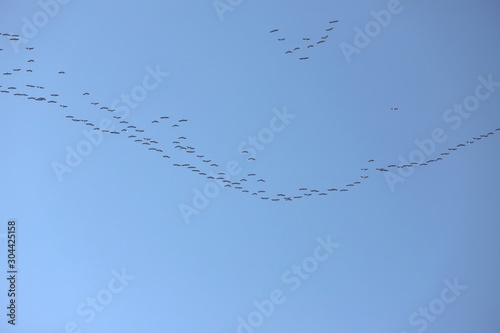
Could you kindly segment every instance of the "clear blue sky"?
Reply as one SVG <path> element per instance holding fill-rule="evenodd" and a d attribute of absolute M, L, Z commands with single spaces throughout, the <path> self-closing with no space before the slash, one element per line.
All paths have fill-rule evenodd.
<path fill-rule="evenodd" d="M 1 332 L 307 332 L 498 332 L 500 234 L 498 153 L 500 146 L 500 91 L 499 3 L 492 1 L 344 1 L 106 1 L 21 1 L 1 1 L 0 33 L 0 62 L 0 84 L 0 92 L 2 158 L 0 164 L 0 268 L 6 276 L 7 249 L 5 237 L 8 219 L 18 221 L 16 327 L 7 324 L 8 281 L 0 282 Z M 211 172 L 228 172 L 231 187 L 222 187 L 209 178 Z M 103 131 L 108 119 L 117 135 Z"/>

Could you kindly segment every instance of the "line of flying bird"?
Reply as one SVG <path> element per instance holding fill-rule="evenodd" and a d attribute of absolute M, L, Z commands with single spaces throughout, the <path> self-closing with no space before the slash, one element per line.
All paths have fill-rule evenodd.
<path fill-rule="evenodd" d="M 329 36 L 328 34 L 324 36 L 322 36 L 315 42 L 311 42 L 311 38 L 309 37 L 304 37 L 303 36 L 302 41 L 307 43 L 297 46 L 293 47 L 285 52 L 285 54 L 294 54 L 292 53 L 297 52 L 300 50 L 309 49 L 319 45 L 325 43 Z M 329 22 L 331 25 L 327 28 L 325 30 L 326 32 L 330 32 L 334 29 L 334 25 L 338 22 L 338 20 L 334 20 Z M 305 60 L 309 59 L 309 56 L 304 56 L 304 55 L 298 58 L 300 60 Z M 284 37 L 280 37 L 276 39 L 280 42 L 283 42 L 287 39 Z M 279 29 L 274 29 L 269 32 L 273 34 L 279 31 Z"/>
<path fill-rule="evenodd" d="M 227 173 L 223 172 L 217 163 L 203 154 L 199 153 L 196 147 L 190 144 L 186 136 L 173 133 L 175 137 L 170 144 L 172 149 L 165 148 L 158 140 L 146 135 L 146 129 L 140 128 L 126 121 L 124 116 L 113 116 L 119 130 L 101 129 L 86 118 L 78 118 L 73 114 L 66 114 L 66 118 L 76 123 L 80 123 L 93 128 L 93 130 L 114 135 L 126 134 L 127 138 L 153 152 L 158 153 L 164 158 L 171 159 L 171 149 L 181 152 L 188 154 L 183 158 L 197 158 L 198 163 L 171 163 L 175 167 L 184 168 L 212 180 L 220 182 L 223 187 L 235 189 L 259 197 L 264 200 L 279 201 L 291 201 L 315 195 L 325 196 L 333 192 L 348 192 L 350 188 L 361 185 L 369 176 L 367 172 L 373 169 L 366 167 L 361 169 L 362 173 L 357 180 L 340 187 L 313 188 L 301 187 L 296 190 L 294 194 L 278 193 L 274 195 L 269 195 L 267 190 L 262 188 L 263 184 L 268 184 L 265 179 L 258 177 L 256 173 L 249 173 L 238 181 L 229 179 Z M 414 162 L 407 164 L 392 164 L 374 169 L 380 172 L 387 172 L 392 168 L 407 168 L 427 165 L 440 161 L 451 153 L 485 138 L 495 134 L 500 128 L 493 131 L 480 135 L 457 145 L 440 154 L 439 157 L 418 163 Z M 35 96 L 22 92 L 11 94 L 17 97 L 25 97 L 30 100 L 52 104 L 58 104 L 63 109 L 67 109 L 68 105 L 58 103 L 55 99 L 61 96 L 55 92 L 45 96 Z M 178 128 L 188 120 L 183 118 L 173 122 L 170 116 L 164 115 L 151 121 L 152 124 L 172 123 L 171 127 Z M 107 112 L 117 111 L 94 101 L 88 102 L 91 106 Z M 29 92 L 46 90 L 44 86 L 33 84 L 25 84 Z M 13 90 L 18 90 L 16 86 L 10 85 L 0 92 L 9 94 Z M 18 73 L 23 69 L 15 68 L 11 72 Z M 83 92 L 82 96 L 91 96 L 90 92 Z M 241 155 L 249 154 L 247 150 L 242 150 Z M 246 161 L 255 161 L 254 157 L 249 157 Z M 371 159 L 367 161 L 370 166 L 375 161 Z M 16 36 L 8 34 L 0 34 L 7 37 Z M 33 47 L 27 47 L 26 51 L 32 51 Z M 59 71 L 58 74 L 66 74 L 66 71 Z M 30 63 L 35 62 L 34 58 L 30 59 Z M 390 109 L 396 111 L 397 106 Z M 256 189 L 257 184 L 262 184 Z M 335 20 L 329 23 L 336 23 Z M 251 186 L 255 188 L 250 190 Z"/>

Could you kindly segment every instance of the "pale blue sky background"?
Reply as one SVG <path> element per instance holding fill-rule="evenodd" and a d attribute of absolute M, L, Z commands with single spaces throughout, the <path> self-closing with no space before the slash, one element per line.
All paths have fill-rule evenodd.
<path fill-rule="evenodd" d="M 389 1 L 243 1 L 220 19 L 211 1 L 69 1 L 16 52 L 5 35 L 0 40 L 1 72 L 23 71 L 0 77 L 1 90 L 11 86 L 19 88 L 0 95 L 2 158 L 0 164 L 0 234 L 5 233 L 8 219 L 18 220 L 19 290 L 17 328 L 5 323 L 6 281 L 1 283 L 2 332 L 64 332 L 66 323 L 74 321 L 82 332 L 237 332 L 237 317 L 247 318 L 255 309 L 253 302 L 268 299 L 273 289 L 281 289 L 287 299 L 253 332 L 418 332 L 424 325 L 411 325 L 408 317 L 440 296 L 447 279 L 468 286 L 424 331 L 428 332 L 498 332 L 499 223 L 498 158 L 500 132 L 459 150 L 431 165 L 419 168 L 392 192 L 383 174 L 373 169 L 397 163 L 418 148 L 413 141 L 430 138 L 433 130 L 442 127 L 447 137 L 427 159 L 434 159 L 449 148 L 500 127 L 500 91 L 493 92 L 456 130 L 442 118 L 445 111 L 474 93 L 481 75 L 500 82 L 499 5 L 496 1 L 401 1 L 401 10 L 348 64 L 340 48 L 341 42 L 354 45 L 355 27 L 364 28 L 373 18 L 369 11 L 386 9 Z M 89 105 L 94 101 L 107 106 L 142 83 L 143 78 L 156 66 L 169 74 L 125 119 L 165 146 L 170 161 L 121 135 L 109 135 L 60 183 L 51 166 L 54 161 L 64 163 L 67 145 L 74 148 L 85 138 L 81 131 L 90 127 L 64 118 L 67 114 L 96 123 L 112 114 Z M 206 165 L 194 157 L 171 148 L 170 142 L 181 134 L 188 138 L 185 142 L 221 166 L 231 160 L 239 161 L 243 175 L 254 172 L 267 182 L 259 186 L 275 198 L 277 193 L 296 193 L 298 188 L 340 188 L 360 179 L 361 168 L 370 167 L 367 180 L 346 192 L 330 192 L 290 202 L 273 202 L 232 189 L 224 189 L 185 224 L 179 205 L 192 205 L 194 189 L 202 190 L 209 180 L 171 163 Z M 294 291 L 282 279 L 282 274 L 314 253 L 318 237 L 329 237 L 341 246 Z M 237 151 L 240 143 L 268 126 L 276 108 L 297 116 L 250 162 Z M 37 1 L 0 1 L 0 33 L 23 34 L 23 26 L 43 9 Z M 78 305 L 97 295 L 122 268 L 136 278 L 88 323 L 77 312 Z M 55 105 L 14 96 L 15 92 L 35 93 L 36 97 L 59 93 Z M 328 34 L 326 42 L 304 51 L 303 36 L 315 41 Z M 1 239 L 1 268 L 5 272 L 6 242 Z M 189 120 L 176 129 L 170 125 L 181 117 Z M 167 122 L 150 124 L 161 116 L 171 116 Z M 331 20 L 339 20 L 332 31 L 325 32 Z M 302 53 L 284 54 L 299 44 Z M 44 90 L 26 88 L 25 84 L 42 85 Z M 297 59 L 303 54 L 310 57 L 305 62 Z"/>

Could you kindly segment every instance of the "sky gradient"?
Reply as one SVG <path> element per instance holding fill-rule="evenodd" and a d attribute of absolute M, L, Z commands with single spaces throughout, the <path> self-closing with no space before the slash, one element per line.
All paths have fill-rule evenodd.
<path fill-rule="evenodd" d="M 2 332 L 220 332 L 224 333 L 332 331 L 345 332 L 498 332 L 500 296 L 496 283 L 499 276 L 499 207 L 500 90 L 499 3 L 492 1 L 367 1 L 354 4 L 349 1 L 142 1 L 0 1 L 0 73 L 0 80 L 1 138 L 0 246 L 1 270 L 7 276 L 7 221 L 17 221 L 17 327 L 7 324 L 7 280 L 1 283 Z"/>

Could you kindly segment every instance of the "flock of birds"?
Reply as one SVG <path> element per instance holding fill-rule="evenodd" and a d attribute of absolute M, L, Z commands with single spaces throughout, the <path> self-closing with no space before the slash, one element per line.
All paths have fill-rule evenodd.
<path fill-rule="evenodd" d="M 285 55 L 286 54 L 302 53 L 302 55 L 297 59 L 302 60 L 306 60 L 310 58 L 303 53 L 303 51 L 320 45 L 326 42 L 326 41 L 329 36 L 327 33 L 326 35 L 321 37 L 315 41 L 311 41 L 311 37 L 302 37 L 302 44 L 294 47 L 285 51 Z M 338 22 L 338 20 L 334 20 L 329 22 L 330 26 L 324 30 L 328 33 L 334 29 L 334 25 Z M 283 42 L 287 39 L 284 37 L 280 37 L 276 39 L 280 42 Z M 272 34 L 274 34 L 280 30 L 278 29 L 274 29 L 269 32 Z"/>
<path fill-rule="evenodd" d="M 317 195 L 325 196 L 335 192 L 346 192 L 355 187 L 359 186 L 369 177 L 368 172 L 374 169 L 379 172 L 387 172 L 391 169 L 402 168 L 423 167 L 442 160 L 452 153 L 472 144 L 495 134 L 500 128 L 473 138 L 448 149 L 440 154 L 440 157 L 419 163 L 415 162 L 400 165 L 396 164 L 372 168 L 367 167 L 361 168 L 362 173 L 357 180 L 345 185 L 334 187 L 313 188 L 301 187 L 291 193 L 280 193 L 270 194 L 264 187 L 265 179 L 258 177 L 256 173 L 249 173 L 237 181 L 228 179 L 230 178 L 214 160 L 201 153 L 193 144 L 189 144 L 188 138 L 179 132 L 188 120 L 183 118 L 174 120 L 169 116 L 165 115 L 151 121 L 152 126 L 158 126 L 162 124 L 168 124 L 173 128 L 179 128 L 170 132 L 174 135 L 174 140 L 166 144 L 162 143 L 148 134 L 151 129 L 139 128 L 122 117 L 113 114 L 116 110 L 91 99 L 91 92 L 85 92 L 81 93 L 89 107 L 112 114 L 115 123 L 116 130 L 102 129 L 87 119 L 75 116 L 80 108 L 74 108 L 60 102 L 61 96 L 57 93 L 43 93 L 47 90 L 44 86 L 31 82 L 21 88 L 9 83 L 6 88 L 0 85 L 1 93 L 38 102 L 44 102 L 55 106 L 58 105 L 65 113 L 65 117 L 71 121 L 84 126 L 88 126 L 107 135 L 123 135 L 134 144 L 139 145 L 163 158 L 170 159 L 172 154 L 175 150 L 176 163 L 170 162 L 173 166 L 183 168 L 211 180 L 218 181 L 225 187 L 259 197 L 263 200 L 280 201 L 291 201 Z M 31 58 L 36 53 L 32 47 L 25 47 L 30 57 L 26 62 L 29 68 L 23 70 L 27 73 L 35 73 L 34 64 L 36 60 Z M 18 67 L 3 73 L 2 84 L 14 79 L 23 69 Z M 0 36 L 15 40 L 20 36 L 1 32 Z M 66 75 L 66 71 L 58 71 L 58 75 Z M 376 161 L 369 159 L 367 165 L 371 165 Z M 248 157 L 248 162 L 255 161 L 254 157 Z M 250 154 L 245 149 L 242 154 Z M 398 108 L 391 108 L 391 110 L 398 110 Z M 185 162 L 190 159 L 191 163 Z"/>

